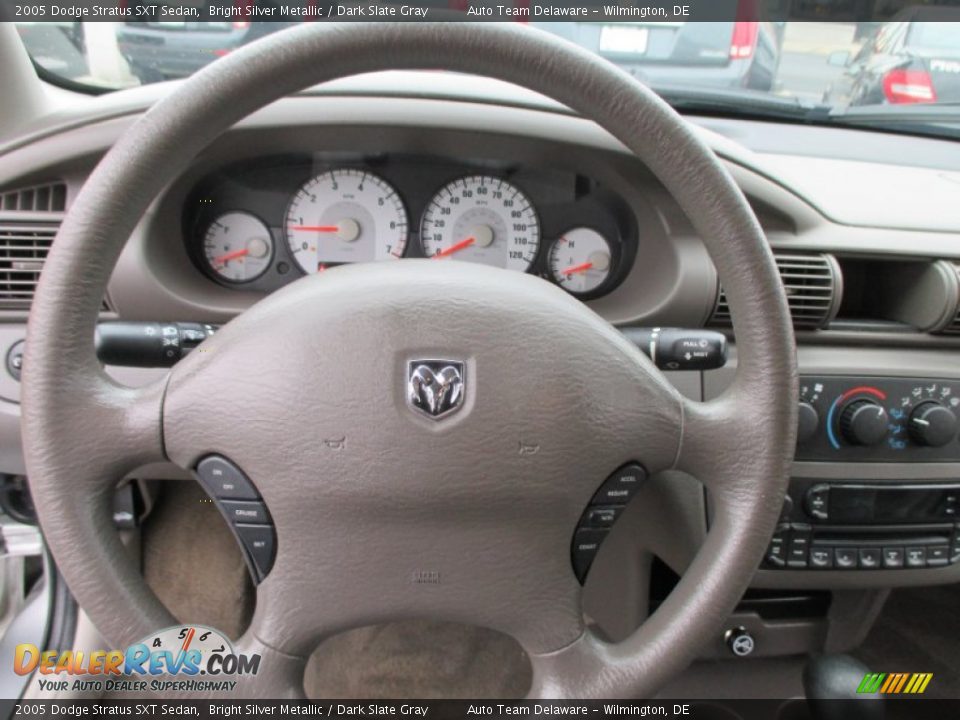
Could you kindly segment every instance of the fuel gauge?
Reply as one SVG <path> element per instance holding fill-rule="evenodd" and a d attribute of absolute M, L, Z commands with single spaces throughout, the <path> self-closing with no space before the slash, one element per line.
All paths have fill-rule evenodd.
<path fill-rule="evenodd" d="M 598 232 L 588 227 L 579 227 L 570 230 L 555 241 L 550 250 L 548 258 L 548 264 L 551 275 L 558 284 L 569 292 L 580 295 L 590 293 L 602 285 L 610 277 L 612 261 L 612 252 L 609 242 Z"/>
<path fill-rule="evenodd" d="M 264 273 L 269 266 L 273 250 L 273 241 L 269 230 L 263 222 L 249 213 L 236 211 L 223 214 L 216 218 L 207 229 L 203 242 L 203 255 L 211 271 L 221 279 L 234 283 L 243 283 L 252 281 Z"/>

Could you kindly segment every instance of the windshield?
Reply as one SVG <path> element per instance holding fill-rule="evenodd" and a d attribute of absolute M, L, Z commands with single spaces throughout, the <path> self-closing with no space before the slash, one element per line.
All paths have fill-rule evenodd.
<path fill-rule="evenodd" d="M 767 0 L 768 10 L 750 16 L 788 19 L 717 22 L 653 20 L 621 15 L 630 4 L 603 6 L 603 21 L 558 21 L 550 12 L 531 12 L 531 0 L 486 4 L 461 0 L 429 0 L 412 6 L 383 2 L 376 6 L 326 5 L 309 0 L 301 7 L 266 0 L 194 0 L 118 0 L 124 16 L 142 19 L 119 22 L 19 21 L 16 28 L 35 63 L 48 78 L 83 89 L 106 91 L 182 78 L 260 38 L 313 19 L 364 19 L 373 8 L 407 8 L 414 7 L 424 15 L 407 21 L 446 19 L 466 12 L 471 18 L 517 21 L 564 38 L 612 62 L 659 91 L 682 109 L 747 114 L 801 115 L 812 112 L 819 123 L 840 118 L 910 131 L 937 129 L 940 134 L 960 135 L 960 7 L 906 6 L 893 0 L 884 3 L 824 0 Z M 837 21 L 829 8 L 848 8 Z M 875 14 L 874 6 L 883 6 L 886 17 Z M 256 16 L 274 18 L 269 21 L 246 20 Z M 734 0 L 739 12 L 746 0 Z M 492 15 L 476 9 L 490 7 Z"/>

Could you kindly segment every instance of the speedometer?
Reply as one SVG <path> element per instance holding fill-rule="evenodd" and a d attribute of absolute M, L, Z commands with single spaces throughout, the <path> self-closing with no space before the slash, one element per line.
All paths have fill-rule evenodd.
<path fill-rule="evenodd" d="M 421 222 L 421 241 L 425 256 L 436 258 L 452 258 L 521 271 L 529 270 L 537 256 L 540 238 L 540 228 L 536 212 L 527 196 L 515 186 L 499 178 L 490 176 L 476 175 L 458 179 L 448 184 L 437 193 L 428 205 Z"/>
<path fill-rule="evenodd" d="M 311 179 L 300 188 L 290 203 L 286 219 L 286 231 L 289 248 L 296 262 L 305 273 L 313 273 L 334 264 L 397 259 L 403 256 L 407 243 L 408 225 L 406 209 L 396 190 L 383 179 L 362 170 L 345 168 L 326 172 Z"/>

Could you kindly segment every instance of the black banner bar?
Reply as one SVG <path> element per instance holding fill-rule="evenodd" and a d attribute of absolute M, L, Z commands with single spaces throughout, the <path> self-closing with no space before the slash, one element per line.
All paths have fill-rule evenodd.
<path fill-rule="evenodd" d="M 883 699 L 875 695 L 866 700 L 820 701 L 816 714 L 805 700 L 673 700 L 547 701 L 465 700 L 449 701 L 427 700 L 316 700 L 309 701 L 249 700 L 174 701 L 153 699 L 96 701 L 84 700 L 0 701 L 0 713 L 6 718 L 128 717 L 142 719 L 191 717 L 213 719 L 257 717 L 326 718 L 333 720 L 352 720 L 374 718 L 404 720 L 471 720 L 525 717 L 553 720 L 564 717 L 581 718 L 635 718 L 664 717 L 695 720 L 816 720 L 825 717 L 883 717 L 887 720 L 934 720 L 960 716 L 960 699 L 951 700 L 901 696 Z"/>
<path fill-rule="evenodd" d="M 857 0 L 805 3 L 789 0 L 428 0 L 357 2 L 328 2 L 324 0 L 0 0 L 0 20 L 23 22 L 263 22 L 385 21 L 404 22 L 443 21 L 658 23 L 717 21 L 771 21 L 802 20 L 863 22 L 888 18 L 891 13 L 920 3 L 903 0 Z M 960 0 L 938 0 L 935 8 L 926 4 L 925 20 L 937 20 L 937 11 L 944 12 L 944 20 L 956 19 L 948 8 L 960 7 Z"/>

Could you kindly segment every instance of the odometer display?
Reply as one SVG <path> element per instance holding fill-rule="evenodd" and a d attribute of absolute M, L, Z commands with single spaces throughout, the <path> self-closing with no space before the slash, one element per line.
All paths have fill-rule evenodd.
<path fill-rule="evenodd" d="M 536 212 L 527 196 L 515 186 L 499 178 L 490 176 L 476 175 L 458 179 L 444 186 L 428 204 L 421 221 L 421 243 L 425 256 L 440 259 L 447 258 L 479 263 L 524 272 L 530 269 L 536 258 L 540 240 L 540 228 Z"/>

